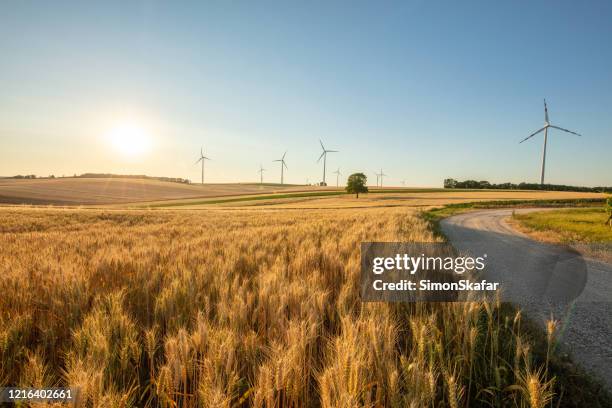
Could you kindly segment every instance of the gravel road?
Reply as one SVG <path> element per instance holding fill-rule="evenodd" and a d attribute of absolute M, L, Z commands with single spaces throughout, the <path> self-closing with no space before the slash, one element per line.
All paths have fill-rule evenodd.
<path fill-rule="evenodd" d="M 487 254 L 487 268 L 484 278 L 494 281 L 502 281 L 505 289 L 504 300 L 509 300 L 519 305 L 527 315 L 543 323 L 552 314 L 556 319 L 561 320 L 560 343 L 587 371 L 604 381 L 608 389 L 612 389 L 612 265 L 583 257 L 573 249 L 535 241 L 515 230 L 506 221 L 513 211 L 504 209 L 471 212 L 447 218 L 441 222 L 442 231 L 460 252 L 474 254 Z M 538 210 L 534 209 L 516 209 L 516 213 Z"/>

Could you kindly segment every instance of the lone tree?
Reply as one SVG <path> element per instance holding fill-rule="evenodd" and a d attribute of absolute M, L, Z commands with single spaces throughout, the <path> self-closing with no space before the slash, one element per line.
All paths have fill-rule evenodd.
<path fill-rule="evenodd" d="M 367 182 L 367 176 L 362 173 L 355 173 L 348 176 L 346 190 L 349 193 L 355 193 L 357 198 L 359 197 L 359 193 L 368 193 L 368 188 L 366 184 Z"/>
<path fill-rule="evenodd" d="M 605 208 L 608 215 L 608 220 L 607 218 L 606 224 L 608 224 L 612 229 L 612 197 L 608 197 L 610 198 L 607 198 Z"/>

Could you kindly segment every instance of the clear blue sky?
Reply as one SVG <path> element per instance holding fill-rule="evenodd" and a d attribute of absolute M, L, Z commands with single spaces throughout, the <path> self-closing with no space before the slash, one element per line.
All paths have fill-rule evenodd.
<path fill-rule="evenodd" d="M 213 161 L 206 163 L 209 182 L 256 181 L 260 162 L 267 169 L 266 180 L 279 180 L 279 164 L 270 162 L 288 149 L 286 182 L 298 183 L 321 180 L 319 137 L 328 147 L 342 152 L 328 156 L 328 168 L 344 172 L 365 171 L 372 181 L 374 171 L 383 168 L 389 184 L 440 186 L 444 177 L 484 179 L 494 182 L 538 181 L 543 137 L 539 136 L 519 145 L 520 140 L 543 125 L 542 98 L 547 97 L 552 123 L 583 133 L 582 138 L 559 132 L 550 134 L 547 164 L 547 182 L 580 185 L 612 185 L 612 2 L 559 1 L 537 2 L 270 2 L 224 1 L 183 3 L 155 1 L 122 2 L 51 2 L 13 1 L 0 3 L 0 175 L 105 172 L 177 176 L 199 181 L 199 167 L 193 164 L 202 144 Z M 151 147 L 135 155 L 121 154 L 109 140 L 108 132 L 125 122 L 136 124 L 150 141 Z"/>

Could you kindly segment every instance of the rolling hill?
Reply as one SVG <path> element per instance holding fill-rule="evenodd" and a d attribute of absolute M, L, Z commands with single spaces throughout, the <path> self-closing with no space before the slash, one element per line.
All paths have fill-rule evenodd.
<path fill-rule="evenodd" d="M 150 179 L 120 178 L 68 178 L 46 179 L 0 179 L 0 203 L 7 204 L 43 204 L 66 205 L 100 205 L 197 198 L 220 197 L 249 194 L 256 194 L 304 190 L 304 186 L 282 186 L 274 184 L 208 184 L 204 185 L 175 183 Z"/>

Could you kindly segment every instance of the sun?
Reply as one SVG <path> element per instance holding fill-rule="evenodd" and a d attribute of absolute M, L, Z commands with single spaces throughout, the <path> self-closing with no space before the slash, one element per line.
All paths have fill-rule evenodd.
<path fill-rule="evenodd" d="M 143 127 L 133 123 L 122 123 L 112 128 L 108 133 L 108 138 L 113 147 L 121 154 L 127 157 L 136 157 L 141 156 L 146 153 L 151 149 L 151 139 L 150 135 Z"/>

